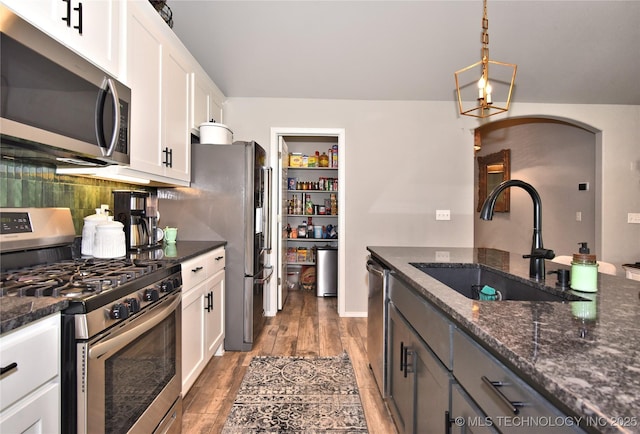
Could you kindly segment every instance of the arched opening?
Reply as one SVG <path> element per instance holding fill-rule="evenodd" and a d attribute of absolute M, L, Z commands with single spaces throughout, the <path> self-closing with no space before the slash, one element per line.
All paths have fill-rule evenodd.
<path fill-rule="evenodd" d="M 477 138 L 481 147 L 476 153 L 476 162 L 474 166 L 475 191 L 474 204 L 478 202 L 478 158 L 499 152 L 504 149 L 510 150 L 510 178 L 523 180 L 534 186 L 542 198 L 542 228 L 545 247 L 552 249 L 559 255 L 569 255 L 578 250 L 578 242 L 587 242 L 594 253 L 599 249 L 600 202 L 599 198 L 600 184 L 600 157 L 598 153 L 598 131 L 584 124 L 566 119 L 537 116 L 505 119 L 483 125 L 476 130 Z M 532 205 L 528 194 L 522 190 L 512 188 L 508 212 L 496 213 L 491 222 L 474 218 L 474 245 L 478 247 L 492 247 L 514 252 L 529 253 L 531 242 L 532 218 Z"/>

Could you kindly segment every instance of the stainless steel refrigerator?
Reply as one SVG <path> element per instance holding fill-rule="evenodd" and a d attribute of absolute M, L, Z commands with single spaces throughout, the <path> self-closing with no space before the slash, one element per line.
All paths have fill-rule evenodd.
<path fill-rule="evenodd" d="M 225 293 L 225 334 L 224 349 L 231 351 L 250 351 L 264 324 L 264 294 L 274 268 L 268 265 L 268 253 L 271 249 L 270 240 L 271 169 L 267 167 L 265 150 L 257 142 L 235 142 L 231 145 L 212 145 L 192 144 L 191 187 L 163 191 L 159 196 L 160 225 L 176 224 L 178 228 L 178 243 L 182 240 L 226 240 Z"/>

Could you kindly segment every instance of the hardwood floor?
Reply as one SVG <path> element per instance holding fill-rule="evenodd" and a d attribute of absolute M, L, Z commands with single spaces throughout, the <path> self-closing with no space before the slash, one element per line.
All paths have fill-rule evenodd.
<path fill-rule="evenodd" d="M 183 433 L 219 433 L 222 429 L 249 363 L 255 355 L 335 356 L 346 350 L 352 361 L 370 434 L 393 434 L 397 432 L 387 409 L 379 393 L 369 366 L 366 351 L 367 318 L 340 318 L 337 313 L 337 301 L 336 297 L 324 298 L 318 297 L 311 291 L 297 290 L 290 292 L 284 309 L 277 316 L 268 318 L 265 328 L 257 340 L 251 352 L 227 352 L 222 356 L 213 358 L 185 397 L 183 403 Z"/>

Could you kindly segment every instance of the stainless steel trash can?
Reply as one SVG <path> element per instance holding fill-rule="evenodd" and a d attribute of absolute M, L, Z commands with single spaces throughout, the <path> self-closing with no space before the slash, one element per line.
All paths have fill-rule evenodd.
<path fill-rule="evenodd" d="M 327 296 L 336 296 L 338 287 L 338 274 L 337 247 L 327 246 L 318 246 L 316 254 L 316 281 L 317 295 L 318 297 Z"/>

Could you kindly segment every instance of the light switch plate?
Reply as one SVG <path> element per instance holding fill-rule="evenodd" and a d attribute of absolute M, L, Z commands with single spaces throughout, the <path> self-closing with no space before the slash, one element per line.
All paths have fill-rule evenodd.
<path fill-rule="evenodd" d="M 436 220 L 451 220 L 450 214 L 450 210 L 436 210 Z"/>
<path fill-rule="evenodd" d="M 435 258 L 436 262 L 449 262 L 450 260 L 450 252 L 448 251 L 436 251 L 435 254 Z"/>
<path fill-rule="evenodd" d="M 628 221 L 626 221 L 630 224 L 640 224 L 640 213 L 628 213 Z"/>

